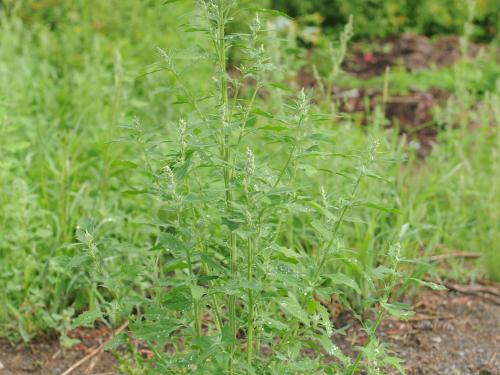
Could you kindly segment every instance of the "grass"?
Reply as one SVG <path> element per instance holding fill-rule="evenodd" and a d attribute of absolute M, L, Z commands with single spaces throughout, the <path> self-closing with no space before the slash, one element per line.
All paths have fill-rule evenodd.
<path fill-rule="evenodd" d="M 5 286 L 0 293 L 0 335 L 27 342 L 39 333 L 58 331 L 64 344 L 72 344 L 65 334 L 73 327 L 100 321 L 112 327 L 128 317 L 132 334 L 149 345 L 155 354 L 157 372 L 184 373 L 187 365 L 193 373 L 354 373 L 400 363 L 384 351 L 376 336 L 376 327 L 388 313 L 403 318 L 410 314 L 396 299 L 403 291 L 414 288 L 427 273 L 467 281 L 485 276 L 500 280 L 498 200 L 499 102 L 498 68 L 492 57 L 484 56 L 477 71 L 477 61 L 463 61 L 441 71 L 395 72 L 389 77 L 391 93 L 403 92 L 411 86 L 443 88 L 453 93 L 445 108 L 437 109 L 433 120 L 440 130 L 432 155 L 421 161 L 386 123 L 380 108 L 371 113 L 368 127 L 359 127 L 347 116 L 338 117 L 330 101 L 318 101 L 318 93 L 302 91 L 282 72 L 300 66 L 294 43 L 282 40 L 267 29 L 269 13 L 261 11 L 258 18 L 243 20 L 232 34 L 232 17 L 241 16 L 231 1 L 201 2 L 200 7 L 129 0 L 121 2 L 61 3 L 57 10 L 44 2 L 7 3 L 0 10 L 0 218 L 0 278 Z M 335 293 L 347 309 L 360 319 L 370 338 L 358 357 L 351 359 L 332 344 L 329 337 L 337 333 L 318 297 L 328 300 Z M 365 82 L 342 78 L 338 69 L 351 33 L 346 28 L 341 45 L 330 50 L 332 72 L 323 85 L 385 86 L 381 77 Z M 460 259 L 452 259 L 449 270 L 434 268 L 426 259 L 438 251 L 478 251 L 484 256 L 471 272 Z M 238 56 L 240 75 L 228 75 L 234 61 L 227 56 Z M 337 369 L 325 365 L 325 354 L 336 357 Z M 148 367 L 137 358 L 127 372 Z M 307 348 L 322 354 L 309 359 L 302 355 Z M 119 336 L 112 346 L 125 344 L 126 336 Z M 272 355 L 260 355 L 273 346 Z"/>

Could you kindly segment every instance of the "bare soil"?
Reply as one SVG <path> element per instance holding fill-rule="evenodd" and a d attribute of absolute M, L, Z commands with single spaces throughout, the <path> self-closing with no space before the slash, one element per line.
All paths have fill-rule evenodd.
<path fill-rule="evenodd" d="M 389 121 L 388 125 L 397 127 L 401 134 L 405 134 L 416 150 L 417 156 L 426 157 L 431 151 L 439 130 L 433 120 L 433 109 L 445 104 L 451 94 L 443 90 L 431 89 L 426 91 L 412 90 L 407 94 L 395 96 L 389 96 L 386 103 L 382 103 L 383 94 L 381 89 L 370 89 L 343 87 L 334 87 L 333 97 L 340 105 L 341 112 L 350 114 L 355 122 L 363 125 L 368 124 L 369 114 L 378 106 L 383 106 L 385 110 L 385 117 Z M 454 35 L 433 40 L 421 35 L 405 34 L 373 42 L 370 52 L 366 52 L 366 43 L 355 44 L 350 48 L 343 67 L 344 71 L 351 75 L 361 78 L 366 78 L 383 75 L 387 67 L 400 66 L 411 72 L 426 69 L 451 65 L 461 57 L 461 50 L 459 38 Z M 299 86 L 312 88 L 316 87 L 316 82 L 312 73 L 305 66 L 296 78 Z M 470 57 L 477 56 L 482 46 L 475 44 L 470 44 L 468 48 Z"/>
<path fill-rule="evenodd" d="M 79 339 L 80 343 L 74 346 L 70 349 L 61 348 L 58 338 L 40 337 L 31 342 L 28 346 L 16 346 L 6 341 L 0 341 L 0 375 L 26 375 L 30 374 L 45 375 L 60 375 L 80 360 L 85 357 L 105 341 L 109 338 L 109 331 L 104 328 L 92 330 L 87 329 L 77 330 L 71 333 L 71 337 Z M 73 375 L 107 375 L 118 374 L 115 370 L 116 362 L 115 358 L 109 353 L 104 352 L 92 358 L 70 373 Z"/>
<path fill-rule="evenodd" d="M 390 96 L 385 104 L 382 101 L 383 95 L 381 90 L 353 89 L 348 90 L 339 90 L 334 94 L 334 98 L 340 103 L 340 111 L 351 114 L 354 120 L 363 125 L 368 124 L 369 118 L 369 114 L 378 106 L 385 108 L 385 118 L 389 121 L 389 125 L 398 127 L 400 134 L 406 134 L 409 140 L 413 141 L 415 146 L 417 155 L 421 157 L 427 156 L 432 150 L 432 146 L 439 131 L 433 119 L 433 112 L 434 108 L 445 104 L 450 95 L 448 92 L 437 89 L 432 89 L 425 91 L 413 90 L 406 95 Z"/>
<path fill-rule="evenodd" d="M 367 78 L 380 75 L 385 72 L 386 67 L 399 66 L 404 66 L 409 72 L 436 67 L 441 67 L 450 65 L 457 61 L 461 55 L 460 39 L 456 36 L 448 36 L 433 40 L 424 36 L 412 34 L 404 34 L 373 42 L 374 47 L 369 51 L 366 50 L 366 44 L 359 43 L 350 47 L 348 55 L 345 61 L 344 68 L 347 72 L 360 78 Z M 468 54 L 473 57 L 479 53 L 481 46 L 477 44 L 469 44 L 468 49 Z"/>
<path fill-rule="evenodd" d="M 416 314 L 407 321 L 387 320 L 379 328 L 379 338 L 388 345 L 394 355 L 404 360 L 407 375 L 437 375 L 441 374 L 460 375 L 500 375 L 500 299 L 498 295 L 500 288 L 494 286 L 494 294 L 478 292 L 474 287 L 457 287 L 463 291 L 433 292 L 429 291 L 421 293 L 413 306 Z M 353 348 L 366 342 L 366 336 L 359 326 L 353 322 L 345 337 L 337 338 L 336 342 L 344 351 L 354 353 Z M 338 324 L 349 322 L 352 318 L 340 316 Z"/>
<path fill-rule="evenodd" d="M 441 374 L 460 375 L 500 375 L 500 287 L 494 285 L 486 287 L 476 286 L 459 286 L 455 285 L 447 292 L 423 292 L 418 295 L 413 306 L 416 314 L 408 321 L 386 320 L 379 329 L 379 338 L 389 345 L 391 351 L 397 356 L 403 359 L 408 375 L 437 375 Z M 0 370 L 0 375 L 25 375 L 29 374 L 52 375 L 59 375 L 94 349 L 109 337 L 109 332 L 103 328 L 96 330 L 79 330 L 72 334 L 82 341 L 70 350 L 62 350 L 56 339 L 42 338 L 36 340 L 27 347 L 16 347 L 4 341 L 0 341 L 0 362 L 5 368 Z M 336 336 L 334 342 L 347 353 L 356 354 L 355 347 L 366 343 L 366 337 L 360 326 L 347 314 L 332 314 L 336 327 L 350 326 L 345 336 Z M 77 375 L 117 374 L 115 360 L 110 353 L 102 353 L 87 362 L 71 373 Z"/>

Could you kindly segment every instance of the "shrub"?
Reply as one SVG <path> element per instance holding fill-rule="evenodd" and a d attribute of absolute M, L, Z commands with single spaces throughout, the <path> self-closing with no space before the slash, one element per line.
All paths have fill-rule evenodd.
<path fill-rule="evenodd" d="M 427 35 L 450 34 L 461 34 L 464 24 L 468 18 L 467 1 L 441 0 L 354 0 L 350 1 L 336 0 L 313 0 L 309 1 L 293 0 L 271 0 L 272 6 L 286 12 L 295 17 L 313 13 L 320 13 L 325 19 L 324 26 L 338 31 L 347 21 L 350 15 L 353 15 L 356 32 L 356 37 L 363 38 L 383 37 L 407 31 L 416 31 Z M 494 0 L 482 0 L 476 2 L 476 12 L 474 38 L 482 40 L 492 40 L 496 35 L 498 27 L 499 2 Z"/>

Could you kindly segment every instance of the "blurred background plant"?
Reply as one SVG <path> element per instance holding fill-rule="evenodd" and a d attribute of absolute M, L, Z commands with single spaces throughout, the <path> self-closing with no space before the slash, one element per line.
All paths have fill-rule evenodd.
<path fill-rule="evenodd" d="M 316 14 L 321 15 L 322 20 L 321 24 L 325 29 L 326 34 L 337 34 L 352 15 L 356 31 L 356 38 L 377 38 L 400 34 L 404 32 L 413 32 L 430 36 L 446 34 L 461 34 L 468 16 L 467 1 L 439 0 L 357 0 L 350 1 L 334 0 L 312 0 L 308 1 L 294 0 L 270 0 L 270 5 L 285 12 L 299 21 L 302 16 Z M 494 0 L 475 1 L 476 7 L 476 14 L 472 36 L 474 40 L 490 41 L 497 37 L 499 22 L 500 4 Z"/>

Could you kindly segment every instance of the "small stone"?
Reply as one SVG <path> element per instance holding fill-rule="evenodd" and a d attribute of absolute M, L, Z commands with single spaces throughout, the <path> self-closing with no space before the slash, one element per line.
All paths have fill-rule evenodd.
<path fill-rule="evenodd" d="M 436 343 L 441 343 L 442 341 L 441 337 L 437 336 L 436 337 L 432 337 L 432 339 L 431 340 Z"/>

